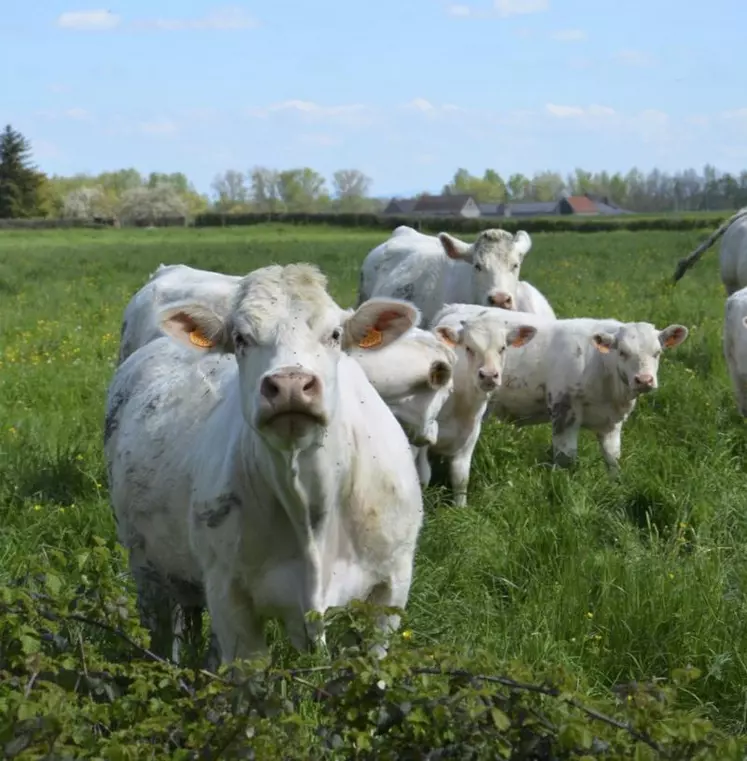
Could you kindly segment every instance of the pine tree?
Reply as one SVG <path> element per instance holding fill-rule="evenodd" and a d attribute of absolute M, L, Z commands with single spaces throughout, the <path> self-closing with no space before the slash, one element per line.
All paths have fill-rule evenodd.
<path fill-rule="evenodd" d="M 29 142 L 24 136 L 8 125 L 0 135 L 0 218 L 31 217 L 40 212 L 40 189 L 45 177 L 30 162 L 31 147 Z"/>

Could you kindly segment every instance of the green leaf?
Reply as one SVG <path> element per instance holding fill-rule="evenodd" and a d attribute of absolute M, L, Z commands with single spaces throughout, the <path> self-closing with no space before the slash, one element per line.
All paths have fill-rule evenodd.
<path fill-rule="evenodd" d="M 506 732 L 511 726 L 511 720 L 504 712 L 497 708 L 493 707 L 490 712 L 494 724 L 499 731 Z"/>
<path fill-rule="evenodd" d="M 60 591 L 62 586 L 62 582 L 60 578 L 54 574 L 47 572 L 45 580 L 45 585 L 51 594 L 54 596 L 58 595 Z"/>

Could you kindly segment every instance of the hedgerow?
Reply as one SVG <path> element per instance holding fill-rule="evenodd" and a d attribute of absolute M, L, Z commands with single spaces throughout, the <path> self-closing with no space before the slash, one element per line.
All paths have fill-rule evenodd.
<path fill-rule="evenodd" d="M 211 212 L 200 214 L 191 219 L 180 217 L 154 220 L 152 227 L 221 227 L 248 226 L 273 222 L 297 225 L 323 225 L 339 227 L 391 230 L 400 225 L 409 225 L 425 231 L 444 231 L 458 233 L 476 233 L 484 229 L 497 227 L 513 232 L 522 229 L 530 232 L 608 232 L 618 230 L 638 231 L 643 230 L 688 230 L 713 228 L 729 217 L 731 211 L 692 214 L 597 216 L 584 217 L 566 216 L 519 218 L 488 217 L 474 218 L 448 217 L 404 217 L 374 214 L 334 213 L 225 213 Z M 115 226 L 115 220 L 31 219 L 0 219 L 0 229 L 104 228 Z M 137 226 L 152 226 L 150 222 L 139 222 Z"/>
<path fill-rule="evenodd" d="M 562 669 L 538 675 L 518 663 L 508 663 L 502 675 L 479 673 L 480 652 L 458 658 L 441 649 L 417 644 L 406 629 L 394 636 L 387 658 L 378 660 L 367 651 L 375 636 L 368 607 L 360 604 L 327 612 L 328 652 L 283 657 L 275 647 L 270 657 L 209 673 L 194 663 L 178 667 L 149 652 L 147 634 L 138 623 L 134 598 L 127 577 L 116 570 L 125 566 L 125 552 L 116 542 L 94 537 L 90 548 L 67 553 L 54 549 L 37 558 L 29 558 L 25 575 L 0 588 L 0 756 L 7 759 L 106 759 L 110 761 L 165 758 L 184 760 L 231 759 L 516 759 L 689 759 L 729 761 L 745 758 L 746 740 L 717 731 L 704 713 L 679 707 L 679 694 L 700 674 L 689 667 L 672 673 L 671 680 L 613 686 L 607 694 L 590 696 L 588 687 Z"/>

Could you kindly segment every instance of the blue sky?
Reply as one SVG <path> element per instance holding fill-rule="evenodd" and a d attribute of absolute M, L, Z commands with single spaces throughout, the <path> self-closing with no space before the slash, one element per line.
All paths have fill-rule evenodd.
<path fill-rule="evenodd" d="M 549 169 L 567 172 L 578 166 L 591 170 L 701 168 L 707 161 L 728 172 L 747 168 L 747 48 L 744 44 L 747 10 L 745 0 L 714 0 L 706 5 L 672 0 L 628 0 L 615 6 L 592 0 L 480 0 L 474 3 L 433 0 L 380 0 L 376 4 L 351 0 L 261 0 L 229 5 L 193 0 L 107 0 L 104 6 L 69 0 L 4 0 L 0 34 L 0 123 L 10 123 L 32 140 L 38 165 L 48 173 L 94 172 L 133 166 L 142 171 L 184 171 L 202 192 L 208 192 L 214 175 L 229 168 L 312 166 L 328 177 L 338 168 L 359 168 L 374 179 L 373 192 L 383 195 L 440 189 L 459 166 L 479 175 L 489 166 L 503 174 Z"/>

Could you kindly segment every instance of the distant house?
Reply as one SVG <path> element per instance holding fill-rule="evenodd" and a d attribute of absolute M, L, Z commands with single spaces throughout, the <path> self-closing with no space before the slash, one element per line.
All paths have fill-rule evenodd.
<path fill-rule="evenodd" d="M 389 215 L 407 215 L 411 214 L 416 203 L 417 199 L 404 199 L 392 198 L 384 209 L 382 213 Z"/>
<path fill-rule="evenodd" d="M 479 217 L 481 213 L 479 206 L 471 195 L 462 194 L 432 196 L 424 195 L 417 200 L 412 210 L 412 214 L 427 216 L 458 216 L 470 218 Z"/>
<path fill-rule="evenodd" d="M 415 199 L 392 199 L 383 211 L 384 214 L 399 215 L 465 217 L 469 218 L 482 217 L 486 218 L 517 217 L 523 218 L 560 215 L 590 216 L 597 215 L 617 215 L 634 213 L 620 208 L 606 196 L 600 197 L 588 193 L 583 195 L 563 197 L 554 201 L 533 202 L 479 203 L 469 194 L 442 195 L 425 195 Z"/>
<path fill-rule="evenodd" d="M 500 204 L 501 210 L 500 215 L 506 217 L 530 217 L 554 215 L 559 213 L 558 209 L 559 201 L 552 201 L 550 202 L 530 202 L 512 203 Z"/>

